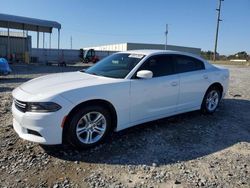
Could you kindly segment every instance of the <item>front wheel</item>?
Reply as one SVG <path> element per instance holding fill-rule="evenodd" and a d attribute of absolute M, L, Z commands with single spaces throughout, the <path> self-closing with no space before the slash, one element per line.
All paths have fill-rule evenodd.
<path fill-rule="evenodd" d="M 201 106 L 201 111 L 206 114 L 211 114 L 215 112 L 218 107 L 221 97 L 222 94 L 221 93 L 219 89 L 215 87 L 213 87 L 209 89 L 208 90 L 205 95 Z"/>
<path fill-rule="evenodd" d="M 80 149 L 92 147 L 101 143 L 108 134 L 110 132 L 111 124 L 111 117 L 109 111 L 104 108 L 100 106 L 91 106 L 81 109 L 74 114 L 70 122 L 68 131 L 67 132 L 67 138 L 68 142 L 72 144 L 74 146 Z"/>

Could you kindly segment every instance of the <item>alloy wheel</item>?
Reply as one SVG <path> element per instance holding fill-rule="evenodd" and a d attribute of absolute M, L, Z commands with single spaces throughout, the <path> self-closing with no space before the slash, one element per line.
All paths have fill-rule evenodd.
<path fill-rule="evenodd" d="M 213 111 L 217 108 L 219 101 L 219 94 L 216 90 L 212 90 L 208 93 L 206 101 L 206 106 L 209 111 Z"/>
<path fill-rule="evenodd" d="M 107 126 L 107 122 L 105 117 L 102 113 L 94 111 L 93 112 L 89 112 L 83 115 L 78 122 L 76 128 L 76 133 L 78 140 L 85 144 L 92 144 L 98 142 L 103 136 L 106 130 Z"/>

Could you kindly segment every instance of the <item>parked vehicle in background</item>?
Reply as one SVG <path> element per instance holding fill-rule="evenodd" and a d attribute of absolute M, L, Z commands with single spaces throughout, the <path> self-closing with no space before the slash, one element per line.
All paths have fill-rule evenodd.
<path fill-rule="evenodd" d="M 4 58 L 0 58 L 0 75 L 7 75 L 11 73 L 12 71 L 9 65 L 7 60 Z"/>
<path fill-rule="evenodd" d="M 93 49 L 88 49 L 86 50 L 80 49 L 80 57 L 83 63 L 95 63 L 104 58 L 116 52 L 113 51 L 97 51 Z"/>
<path fill-rule="evenodd" d="M 96 54 L 94 49 L 87 49 L 89 50 L 85 50 L 83 54 L 83 58 L 82 59 L 83 63 L 91 63 L 89 62 L 95 63 L 99 61 L 100 60 L 98 56 Z"/>
<path fill-rule="evenodd" d="M 14 128 L 21 138 L 43 144 L 59 144 L 67 142 L 78 148 L 92 147 L 100 143 L 114 131 L 118 131 L 139 124 L 170 116 L 195 110 L 201 110 L 203 113 L 210 114 L 215 112 L 221 100 L 227 92 L 229 79 L 229 73 L 228 69 L 216 66 L 197 56 L 182 52 L 151 50 L 136 50 L 116 53 L 103 59 L 93 66 L 86 70 L 75 72 L 53 74 L 34 79 L 23 84 L 13 91 L 13 97 L 14 99 L 12 107 Z"/>

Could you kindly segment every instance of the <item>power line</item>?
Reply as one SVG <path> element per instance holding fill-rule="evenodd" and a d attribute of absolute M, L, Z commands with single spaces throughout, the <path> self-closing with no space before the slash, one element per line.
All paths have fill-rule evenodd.
<path fill-rule="evenodd" d="M 219 2 L 218 10 L 217 8 L 216 11 L 218 11 L 217 20 L 217 26 L 216 31 L 215 44 L 214 53 L 214 57 L 213 58 L 215 62 L 216 60 L 217 49 L 218 35 L 219 29 L 219 25 L 222 20 L 220 19 L 221 11 L 221 2 L 225 0 L 218 0 Z"/>

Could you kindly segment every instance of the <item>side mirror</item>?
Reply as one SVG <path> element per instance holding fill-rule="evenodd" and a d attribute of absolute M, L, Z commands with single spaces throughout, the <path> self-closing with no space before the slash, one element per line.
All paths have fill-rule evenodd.
<path fill-rule="evenodd" d="M 142 71 L 138 71 L 136 75 L 138 78 L 145 79 L 149 79 L 153 77 L 153 72 L 148 70 L 140 70 Z"/>

